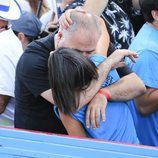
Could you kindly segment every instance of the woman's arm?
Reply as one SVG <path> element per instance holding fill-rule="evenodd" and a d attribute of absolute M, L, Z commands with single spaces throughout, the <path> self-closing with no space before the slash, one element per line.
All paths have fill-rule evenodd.
<path fill-rule="evenodd" d="M 68 135 L 72 136 L 83 137 L 87 137 L 85 131 L 83 127 L 80 123 L 81 122 L 79 122 L 71 117 L 70 115 L 67 115 L 63 113 L 59 110 L 60 118 L 62 122 L 68 133 Z"/>
<path fill-rule="evenodd" d="M 101 35 L 99 40 L 97 44 L 96 50 L 97 54 L 101 54 L 102 55 L 107 56 L 108 49 L 109 47 L 110 39 L 109 34 L 106 27 L 104 20 L 102 18 L 98 17 L 98 21 L 101 28 Z"/>

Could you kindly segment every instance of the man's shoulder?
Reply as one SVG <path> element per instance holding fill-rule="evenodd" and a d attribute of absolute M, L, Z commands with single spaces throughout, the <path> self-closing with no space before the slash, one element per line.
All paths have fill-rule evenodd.
<path fill-rule="evenodd" d="M 52 34 L 48 36 L 34 41 L 29 44 L 20 58 L 20 61 L 19 59 L 17 70 L 21 72 L 25 70 L 26 71 L 31 71 L 31 72 L 35 69 L 42 69 L 42 70 L 47 68 L 47 63 L 49 56 L 50 52 L 54 50 L 54 42 L 53 44 L 54 39 L 54 35 Z"/>
<path fill-rule="evenodd" d="M 42 52 L 50 51 L 49 52 L 55 49 L 54 46 L 54 34 L 51 34 L 47 36 L 39 39 L 37 40 L 35 40 L 29 44 L 25 51 L 25 53 L 27 53 L 31 51 L 32 52 L 39 52 L 39 50 Z"/>

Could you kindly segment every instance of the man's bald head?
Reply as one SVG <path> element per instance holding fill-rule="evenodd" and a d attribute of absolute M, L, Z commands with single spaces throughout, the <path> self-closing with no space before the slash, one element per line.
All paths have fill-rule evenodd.
<path fill-rule="evenodd" d="M 101 34 L 101 29 L 99 25 L 97 17 L 91 14 L 87 13 L 83 11 L 76 10 L 76 11 L 71 12 L 71 13 L 70 17 L 73 22 L 74 23 L 70 25 L 69 28 L 65 29 L 59 28 L 63 31 L 62 32 L 67 39 L 67 36 L 72 36 L 72 34 L 76 33 L 76 32 L 81 34 L 81 35 L 83 34 L 87 36 L 87 38 L 92 37 L 92 33 L 94 37 L 95 36 L 100 36 Z"/>
<path fill-rule="evenodd" d="M 101 29 L 99 25 L 97 17 L 91 14 L 81 11 L 76 10 L 76 11 L 71 12 L 71 19 L 73 23 L 73 24 L 70 25 L 69 28 L 65 29 L 60 28 L 59 30 L 58 37 L 59 37 L 56 43 L 56 47 L 67 47 L 79 50 L 82 54 L 88 57 L 90 55 L 94 53 L 95 53 L 96 46 L 99 40 L 101 33 Z"/>

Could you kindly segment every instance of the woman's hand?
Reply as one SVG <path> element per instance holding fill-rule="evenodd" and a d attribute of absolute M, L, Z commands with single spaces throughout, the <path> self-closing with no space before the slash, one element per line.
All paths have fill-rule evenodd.
<path fill-rule="evenodd" d="M 91 128 L 95 129 L 100 127 L 100 122 L 102 117 L 102 121 L 105 122 L 106 118 L 105 115 L 105 111 L 107 104 L 107 100 L 105 96 L 99 93 L 97 93 L 91 101 L 88 106 L 86 113 L 86 127 L 88 128 L 93 127 Z"/>
<path fill-rule="evenodd" d="M 79 8 L 74 8 L 76 9 L 69 9 L 61 15 L 60 20 L 59 18 L 59 22 L 60 26 L 64 29 L 67 29 L 73 22 L 71 19 L 71 13 L 77 11 L 86 13 L 85 12 L 83 9 Z"/>
<path fill-rule="evenodd" d="M 109 56 L 105 62 L 110 64 L 111 68 L 114 69 L 116 68 L 125 66 L 126 64 L 124 60 L 125 57 L 127 57 L 131 59 L 134 63 L 136 62 L 136 58 L 138 58 L 138 54 L 129 50 L 125 49 L 119 49 L 117 50 L 116 50 Z"/>
<path fill-rule="evenodd" d="M 96 51 L 97 54 L 101 54 L 102 55 L 107 56 L 107 52 L 109 47 L 110 39 L 109 34 L 106 27 L 105 23 L 103 19 L 99 17 L 97 17 L 99 25 L 101 28 L 101 35 L 99 40 L 97 44 Z"/>

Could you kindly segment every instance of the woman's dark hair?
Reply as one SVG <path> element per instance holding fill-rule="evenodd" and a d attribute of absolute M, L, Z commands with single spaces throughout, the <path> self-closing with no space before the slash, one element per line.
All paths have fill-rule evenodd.
<path fill-rule="evenodd" d="M 147 22 L 151 22 L 150 23 L 154 21 L 154 20 L 151 13 L 152 10 L 158 10 L 158 0 L 139 0 L 139 2 L 142 14 L 143 14 L 144 18 Z"/>
<path fill-rule="evenodd" d="M 97 80 L 98 78 L 97 67 L 95 66 L 93 62 L 86 58 L 77 51 L 73 49 L 67 48 L 59 48 L 52 53 L 51 53 L 48 61 L 49 75 L 49 80 L 52 92 L 52 93 L 55 103 L 58 107 L 63 113 L 68 114 L 74 113 L 77 109 L 79 105 L 80 93 L 82 90 L 86 90 L 89 86 L 92 80 Z"/>

